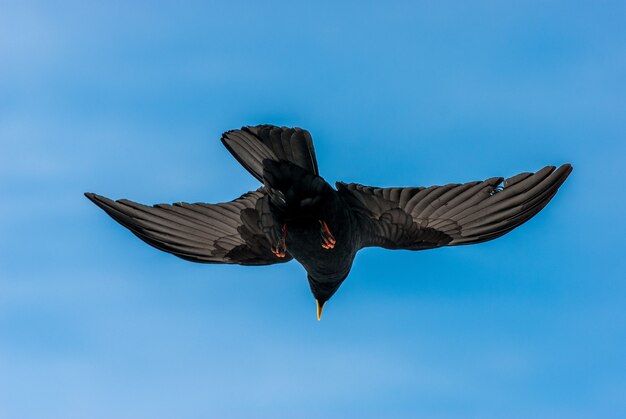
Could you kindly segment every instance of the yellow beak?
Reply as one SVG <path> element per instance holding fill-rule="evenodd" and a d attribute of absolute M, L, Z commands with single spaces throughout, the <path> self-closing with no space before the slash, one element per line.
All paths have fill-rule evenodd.
<path fill-rule="evenodd" d="M 324 302 L 320 304 L 318 300 L 316 299 L 317 314 L 317 318 L 319 322 L 321 319 L 323 309 L 325 302 Z"/>

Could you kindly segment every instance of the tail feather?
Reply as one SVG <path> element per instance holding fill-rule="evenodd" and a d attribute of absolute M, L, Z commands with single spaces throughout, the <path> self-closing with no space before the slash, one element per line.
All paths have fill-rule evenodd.
<path fill-rule="evenodd" d="M 313 174 L 318 175 L 318 167 L 312 140 L 308 131 L 298 128 L 277 127 L 270 125 L 259 125 L 226 132 L 221 139 L 223 144 L 240 163 L 245 168 L 260 181 L 263 182 L 263 160 L 269 160 L 278 161 L 282 160 L 290 162 Z"/>

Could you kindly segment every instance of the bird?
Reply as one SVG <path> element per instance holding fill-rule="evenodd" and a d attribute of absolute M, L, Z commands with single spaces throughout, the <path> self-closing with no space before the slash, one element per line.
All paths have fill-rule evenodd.
<path fill-rule="evenodd" d="M 485 180 L 425 187 L 378 187 L 337 181 L 334 188 L 320 175 L 311 135 L 306 129 L 257 124 L 225 132 L 221 138 L 223 145 L 246 170 L 261 183 L 260 187 L 229 202 L 217 203 L 184 203 L 144 205 L 126 199 L 114 200 L 92 193 L 85 193 L 86 197 L 147 244 L 188 261 L 211 264 L 265 265 L 285 263 L 294 259 L 305 268 L 310 289 L 316 301 L 317 320 L 321 319 L 323 308 L 347 277 L 359 250 L 368 247 L 391 249 L 417 250 L 482 243 L 500 237 L 532 218 L 551 200 L 572 171 L 572 165 L 547 166 L 535 172 L 524 172 L 508 178 L 494 177 Z"/>

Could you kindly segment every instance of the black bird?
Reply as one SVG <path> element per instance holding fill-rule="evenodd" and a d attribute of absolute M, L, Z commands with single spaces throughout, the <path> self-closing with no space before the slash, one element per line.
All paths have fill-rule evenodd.
<path fill-rule="evenodd" d="M 262 125 L 225 132 L 221 140 L 227 149 L 263 186 L 232 201 L 218 204 L 194 203 L 162 204 L 147 206 L 123 199 L 116 201 L 91 193 L 85 194 L 91 201 L 145 242 L 159 249 L 193 262 L 250 265 L 266 265 L 286 262 L 294 258 L 306 268 L 310 288 L 316 300 L 318 321 L 323 307 L 347 277 L 357 251 L 363 247 L 375 246 L 391 249 L 419 250 L 484 242 L 501 236 L 530 219 L 550 201 L 572 170 L 572 165 L 548 166 L 534 173 L 522 173 L 507 179 L 495 177 L 482 181 L 426 187 L 396 187 L 384 188 L 336 182 L 336 190 L 319 175 L 312 137 L 303 129 Z"/>

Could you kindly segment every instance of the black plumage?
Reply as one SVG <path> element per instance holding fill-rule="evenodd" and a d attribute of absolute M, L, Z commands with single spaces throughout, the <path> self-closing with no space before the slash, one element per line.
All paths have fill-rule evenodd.
<path fill-rule="evenodd" d="M 263 125 L 225 132 L 221 141 L 231 153 L 263 186 L 230 202 L 217 204 L 195 203 L 162 204 L 147 206 L 123 199 L 115 201 L 92 193 L 84 194 L 117 221 L 147 243 L 159 249 L 193 262 L 262 265 L 286 262 L 294 258 L 305 267 L 312 292 L 318 304 L 318 320 L 324 304 L 335 292 L 348 275 L 357 251 L 364 247 L 375 246 L 391 249 L 423 250 L 437 247 L 479 243 L 499 237 L 530 219 L 550 201 L 572 170 L 572 165 L 548 166 L 534 173 L 522 173 L 507 179 L 496 177 L 482 181 L 426 187 L 402 187 L 382 188 L 337 182 L 335 189 L 319 175 L 313 143 L 309 133 L 302 129 Z"/>

